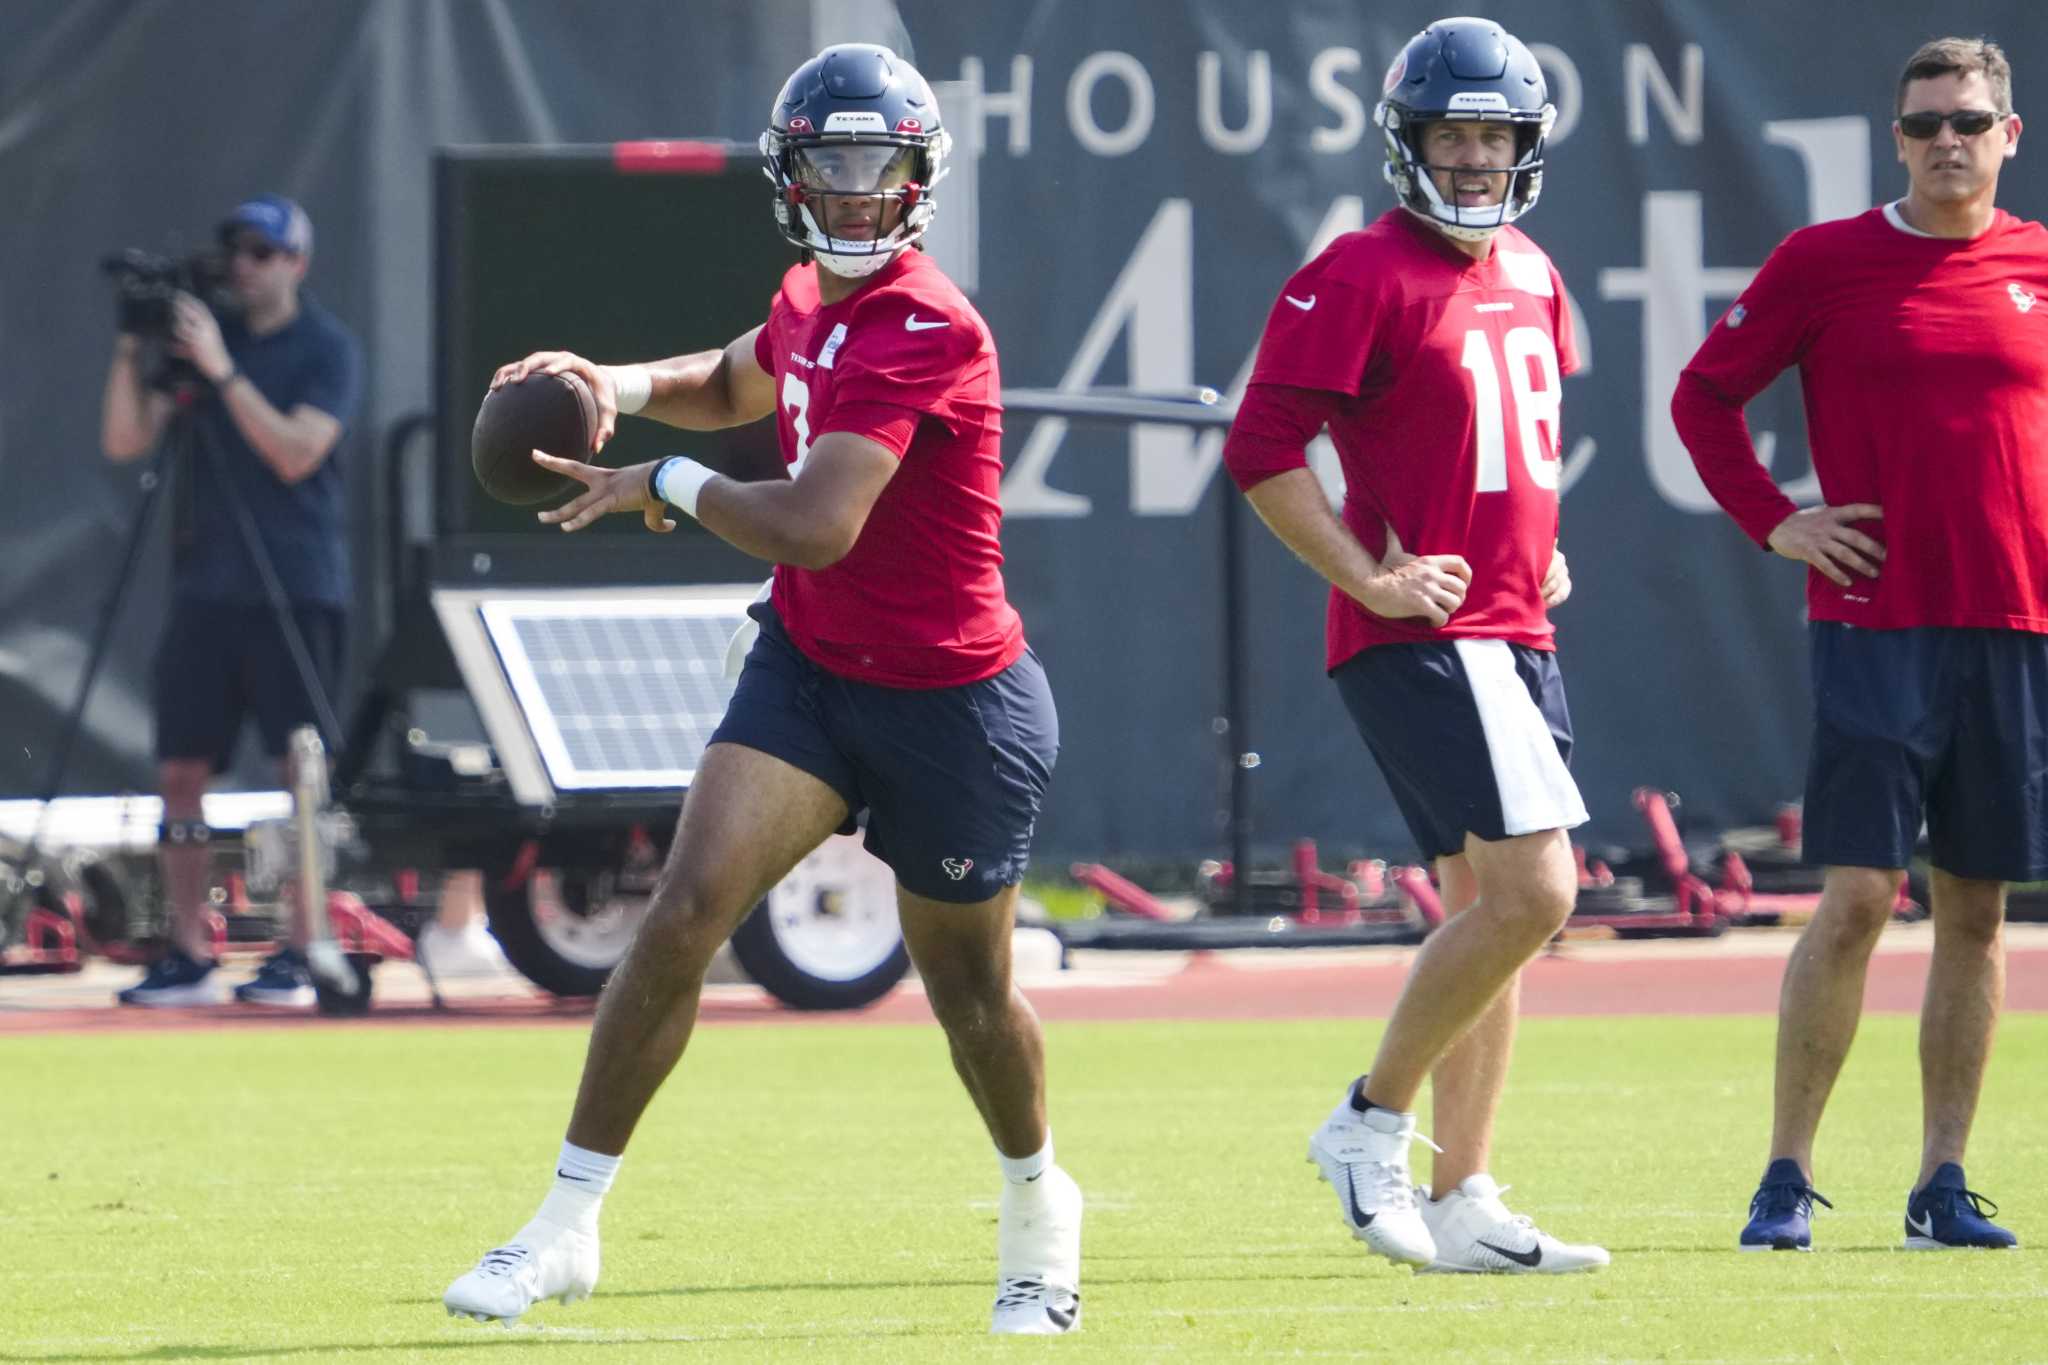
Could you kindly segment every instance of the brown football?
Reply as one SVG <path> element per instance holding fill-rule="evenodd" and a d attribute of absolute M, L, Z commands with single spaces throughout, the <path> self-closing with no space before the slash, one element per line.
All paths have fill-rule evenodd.
<path fill-rule="evenodd" d="M 580 486 L 575 481 L 545 469 L 532 460 L 531 452 L 537 449 L 562 458 L 589 461 L 597 420 L 596 403 L 587 385 L 577 375 L 537 373 L 489 392 L 480 406 L 472 432 L 472 467 L 480 485 L 497 501 L 526 506 L 566 496 Z"/>

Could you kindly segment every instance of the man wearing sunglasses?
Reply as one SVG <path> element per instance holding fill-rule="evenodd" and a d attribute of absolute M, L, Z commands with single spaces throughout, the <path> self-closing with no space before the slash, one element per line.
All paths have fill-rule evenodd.
<path fill-rule="evenodd" d="M 2048 877 L 2048 459 L 2048 231 L 1995 208 L 1998 174 L 2019 147 L 2007 58 L 1990 41 L 1945 37 L 1914 52 L 1898 82 L 1893 141 L 1910 183 L 1905 197 L 1853 218 L 1801 229 L 1779 246 L 1681 375 L 1672 416 L 1709 490 L 1758 545 L 1807 564 L 1815 716 L 1804 816 L 1805 858 L 1828 867 L 1821 906 L 1790 957 L 1781 994 L 1771 1158 L 1739 1241 L 1743 1249 L 1810 1249 L 1816 1129 L 1859 1022 L 1867 963 L 1925 822 L 1930 837 L 1935 941 L 1920 1030 L 1924 1139 L 1904 1218 L 1907 1249 L 2011 1248 L 2017 1239 L 1990 1220 L 1997 1208 L 1965 1186 L 1962 1164 L 2003 994 L 2002 924 L 2007 883 Z M 1800 368 L 1812 457 L 1825 505 L 1798 510 L 1758 463 L 1741 409 L 1792 364 Z"/>
<path fill-rule="evenodd" d="M 312 250 L 312 228 L 303 208 L 280 196 L 263 194 L 238 206 L 219 226 L 229 286 L 241 312 L 221 319 L 190 293 L 175 297 L 168 353 L 189 363 L 204 386 L 174 395 L 150 386 L 142 338 L 119 335 L 104 397 L 102 443 L 109 459 L 128 462 L 154 450 L 176 413 L 189 423 L 186 456 L 173 476 L 179 481 L 170 611 L 155 664 L 154 709 L 162 819 L 158 856 L 171 917 L 169 950 L 137 985 L 118 994 L 125 1005 L 166 1006 L 218 1003 L 225 998 L 208 934 L 209 847 L 201 800 L 212 776 L 228 766 L 245 719 L 255 719 L 266 754 L 282 761 L 290 732 L 319 713 L 240 524 L 236 504 L 246 507 L 281 586 L 313 672 L 330 703 L 339 684 L 350 589 L 343 474 L 331 458 L 359 403 L 361 363 L 357 341 L 339 322 L 300 293 Z M 246 1004 L 305 1007 L 315 998 L 303 951 L 308 925 L 299 906 L 283 947 L 233 993 Z"/>

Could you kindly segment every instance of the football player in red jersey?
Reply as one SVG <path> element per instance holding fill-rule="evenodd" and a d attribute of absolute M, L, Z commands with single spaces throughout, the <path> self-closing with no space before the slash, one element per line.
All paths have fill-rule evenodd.
<path fill-rule="evenodd" d="M 616 368 L 564 353 L 538 353 L 498 372 L 497 384 L 537 371 L 578 373 L 599 400 L 601 446 L 619 412 L 639 412 L 683 429 L 714 429 L 776 415 L 784 466 L 766 481 L 736 482 L 684 457 L 616 470 L 534 455 L 588 487 L 541 519 L 573 532 L 612 512 L 638 512 L 653 530 L 671 530 L 675 508 L 777 569 L 731 703 L 703 756 L 643 927 L 603 995 L 554 1186 L 533 1221 L 447 1290 L 449 1311 L 509 1320 L 542 1298 L 587 1295 L 597 1278 L 597 1208 L 637 1121 L 688 1042 L 707 965 L 744 915 L 814 847 L 866 810 L 866 845 L 896 873 L 902 930 L 961 1077 L 995 1142 L 1003 1175 L 993 1332 L 1053 1335 L 1078 1325 L 1081 1191 L 1052 1158 L 1038 1020 L 1012 982 L 1010 947 L 1015 899 L 1058 745 L 1054 702 L 1000 577 L 1000 386 L 995 345 L 980 315 L 916 244 L 931 220 L 948 140 L 929 86 L 887 48 L 850 44 L 826 49 L 788 79 L 762 140 L 781 232 L 813 258 L 787 272 L 765 323 L 721 350 Z"/>
<path fill-rule="evenodd" d="M 1961 1167 L 2003 994 L 2003 921 L 2007 883 L 2048 878 L 2048 459 L 2048 230 L 1996 208 L 1998 173 L 2019 147 L 2008 62 L 1998 46 L 1981 39 L 1945 38 L 1922 46 L 1897 83 L 1893 137 L 1910 184 L 1905 197 L 1852 218 L 1802 228 L 1779 245 L 1682 374 L 1671 411 L 1707 488 L 1758 545 L 1806 564 L 1815 722 L 1804 809 L 1804 857 L 1827 867 L 1822 903 L 1787 965 L 1781 996 L 1771 1157 L 1738 1244 L 1747 1249 L 1809 1249 L 1815 1131 L 1860 1019 L 1866 967 L 1925 822 L 1930 837 L 1935 943 L 1922 1015 L 1923 1153 L 1906 1209 L 1906 1248 L 2013 1247 L 2017 1239 L 1986 1216 L 1996 1210 L 1966 1187 Z M 1747 402 L 1793 364 L 1800 370 L 1813 465 L 1825 504 L 1798 510 L 1759 464 L 1742 413 Z"/>
<path fill-rule="evenodd" d="M 1392 1260 L 1435 1270 L 1557 1273 L 1606 1265 L 1604 1249 L 1560 1243 L 1508 1210 L 1488 1169 L 1491 1135 L 1516 1028 L 1519 972 L 1570 916 L 1578 880 L 1567 831 L 1587 818 L 1567 765 L 1572 735 L 1547 612 L 1570 591 L 1558 554 L 1560 378 L 1577 367 L 1566 293 L 1546 256 L 1512 224 L 1540 194 L 1545 139 L 1555 115 L 1529 49 L 1490 20 L 1449 18 L 1416 35 L 1391 68 L 1376 112 L 1400 206 L 1334 244 L 1289 280 L 1270 312 L 1253 375 L 1224 452 L 1231 475 L 1278 537 L 1330 582 L 1327 667 L 1424 854 L 1436 861 L 1450 917 L 1420 952 L 1373 1062 L 1309 1143 L 1353 1235 Z M 1411 1184 L 1407 1148 L 1417 1139 L 1414 1101 L 1429 1079 L 1439 1148 L 1428 1198 Z M 1347 483 L 1341 518 L 1306 465 L 1305 446 L 1327 425 Z"/>

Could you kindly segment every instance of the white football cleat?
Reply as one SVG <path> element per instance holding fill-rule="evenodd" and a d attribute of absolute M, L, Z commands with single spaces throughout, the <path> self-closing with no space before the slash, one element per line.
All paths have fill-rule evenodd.
<path fill-rule="evenodd" d="M 998 1241 L 998 1288 L 990 1327 L 993 1334 L 1056 1335 L 1076 1330 L 1080 1323 L 1080 1244 L 1084 1197 L 1076 1184 L 1062 1168 L 1052 1165 L 1037 1180 L 1023 1184 L 1005 1180 L 1000 1201 Z"/>
<path fill-rule="evenodd" d="M 1343 1219 L 1352 1236 L 1395 1263 L 1424 1267 L 1436 1258 L 1436 1245 L 1420 1214 L 1408 1162 L 1408 1146 L 1415 1141 L 1429 1142 L 1416 1132 L 1415 1116 L 1377 1108 L 1361 1113 L 1353 1108 L 1348 1094 L 1309 1140 L 1308 1159 L 1319 1168 L 1320 1178 L 1334 1186 Z"/>
<path fill-rule="evenodd" d="M 480 1321 L 499 1320 L 512 1325 L 537 1302 L 553 1298 L 566 1305 L 589 1297 L 598 1279 L 600 1264 L 598 1240 L 594 1231 L 584 1232 L 535 1218 L 509 1242 L 486 1253 L 477 1266 L 451 1283 L 443 1298 L 449 1315 L 464 1315 Z"/>
<path fill-rule="evenodd" d="M 1611 1263 L 1608 1251 L 1597 1246 L 1564 1244 L 1534 1226 L 1528 1217 L 1512 1214 L 1501 1199 L 1507 1187 L 1498 1186 L 1488 1174 L 1471 1175 L 1441 1201 L 1430 1201 L 1425 1187 L 1420 1211 L 1438 1246 L 1435 1259 L 1424 1270 L 1434 1273 L 1558 1274 L 1597 1269 Z"/>

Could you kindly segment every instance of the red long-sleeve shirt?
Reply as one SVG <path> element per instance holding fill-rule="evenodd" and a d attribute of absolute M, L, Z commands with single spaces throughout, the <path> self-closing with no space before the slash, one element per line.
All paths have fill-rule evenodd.
<path fill-rule="evenodd" d="M 1742 408 L 1786 368 L 1800 369 L 1812 460 L 1827 504 L 1871 503 L 1883 507 L 1882 521 L 1858 526 L 1886 545 L 1887 557 L 1876 580 L 1855 576 L 1847 589 L 1809 571 L 1809 616 L 1879 629 L 1931 626 L 1992 627 L 2048 633 L 2048 229 L 2000 211 L 1986 232 L 1967 241 L 1918 235 L 1887 207 L 1796 231 L 1776 249 L 1748 288 L 1714 328 L 1682 375 L 1672 402 L 1673 420 L 1710 493 L 1760 546 L 1795 506 L 1770 480 L 1751 443 Z"/>

